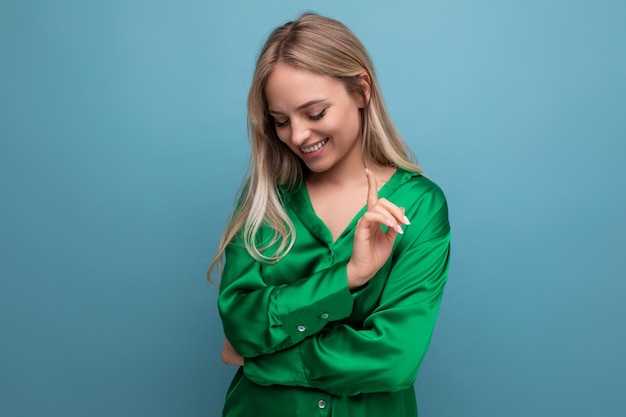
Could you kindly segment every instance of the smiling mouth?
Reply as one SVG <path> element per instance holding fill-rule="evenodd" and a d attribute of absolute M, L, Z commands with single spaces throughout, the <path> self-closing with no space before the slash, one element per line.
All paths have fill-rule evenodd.
<path fill-rule="evenodd" d="M 320 149 L 328 142 L 329 138 L 326 138 L 321 141 L 311 146 L 306 148 L 302 147 L 299 149 L 304 153 L 309 153 L 314 152 Z"/>

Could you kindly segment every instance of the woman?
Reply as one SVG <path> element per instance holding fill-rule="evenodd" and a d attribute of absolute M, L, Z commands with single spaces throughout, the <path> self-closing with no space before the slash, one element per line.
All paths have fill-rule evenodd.
<path fill-rule="evenodd" d="M 249 126 L 252 149 L 251 169 L 240 193 L 237 207 L 221 241 L 212 267 L 225 255 L 218 304 L 226 337 L 222 361 L 240 367 L 228 391 L 223 416 L 247 416 L 417 416 L 413 384 L 430 340 L 447 275 L 449 247 L 449 228 L 446 202 L 441 190 L 410 161 L 415 159 L 398 134 L 384 106 L 370 58 L 359 40 L 341 23 L 318 15 L 307 14 L 274 30 L 264 46 L 258 60 L 248 100 Z"/>

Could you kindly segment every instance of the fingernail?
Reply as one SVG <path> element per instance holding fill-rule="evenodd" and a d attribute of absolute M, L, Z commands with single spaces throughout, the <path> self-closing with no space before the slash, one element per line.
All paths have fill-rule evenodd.
<path fill-rule="evenodd" d="M 403 218 L 403 223 L 407 225 L 410 225 L 411 224 L 409 220 L 405 215 Z"/>
<path fill-rule="evenodd" d="M 395 228 L 399 234 L 404 234 L 404 232 L 400 225 L 396 225 Z"/>
<path fill-rule="evenodd" d="M 366 166 L 365 171 L 366 177 L 368 175 L 369 171 L 367 167 Z"/>

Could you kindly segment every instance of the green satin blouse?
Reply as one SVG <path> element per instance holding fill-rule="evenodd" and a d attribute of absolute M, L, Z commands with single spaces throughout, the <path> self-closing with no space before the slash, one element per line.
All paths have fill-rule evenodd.
<path fill-rule="evenodd" d="M 324 222 L 316 216 L 304 184 L 285 196 L 284 205 L 296 229 L 296 241 L 290 252 L 277 264 L 262 264 L 252 259 L 238 238 L 227 247 L 218 303 L 225 334 L 237 352 L 245 357 L 245 364 L 237 372 L 229 388 L 223 412 L 224 417 L 291 417 L 328 416 L 409 417 L 418 416 L 413 383 L 430 341 L 447 276 L 450 242 L 450 231 L 446 201 L 441 189 L 425 176 L 398 169 L 378 194 L 404 209 L 411 223 L 397 239 L 389 260 L 367 285 L 352 293 L 348 288 L 346 267 L 351 255 L 354 227 L 367 208 L 362 209 L 335 242 Z"/>

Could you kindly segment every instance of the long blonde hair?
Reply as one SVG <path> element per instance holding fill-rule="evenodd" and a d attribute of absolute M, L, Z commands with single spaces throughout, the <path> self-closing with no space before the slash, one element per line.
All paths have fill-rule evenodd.
<path fill-rule="evenodd" d="M 337 78 L 344 82 L 348 92 L 360 94 L 366 103 L 362 113 L 363 155 L 374 163 L 385 165 L 393 165 L 411 171 L 421 172 L 414 155 L 405 143 L 396 129 L 387 111 L 380 93 L 372 62 L 365 48 L 355 35 L 343 24 L 333 19 L 307 12 L 293 22 L 289 22 L 275 29 L 267 39 L 258 58 L 248 97 L 248 128 L 251 145 L 251 160 L 248 174 L 238 195 L 237 205 L 218 246 L 217 252 L 209 268 L 208 275 L 210 281 L 211 270 L 220 263 L 226 247 L 238 233 L 242 234 L 244 245 L 252 257 L 260 262 L 275 263 L 287 254 L 295 242 L 295 231 L 281 201 L 279 187 L 293 188 L 303 181 L 305 168 L 297 155 L 278 139 L 273 118 L 269 113 L 264 91 L 267 78 L 279 61 L 316 73 Z M 359 77 L 364 71 L 369 75 L 369 101 Z M 274 233 L 269 238 L 261 239 L 259 231 L 267 226 Z M 275 248 L 270 254 L 265 253 L 271 247 Z"/>

